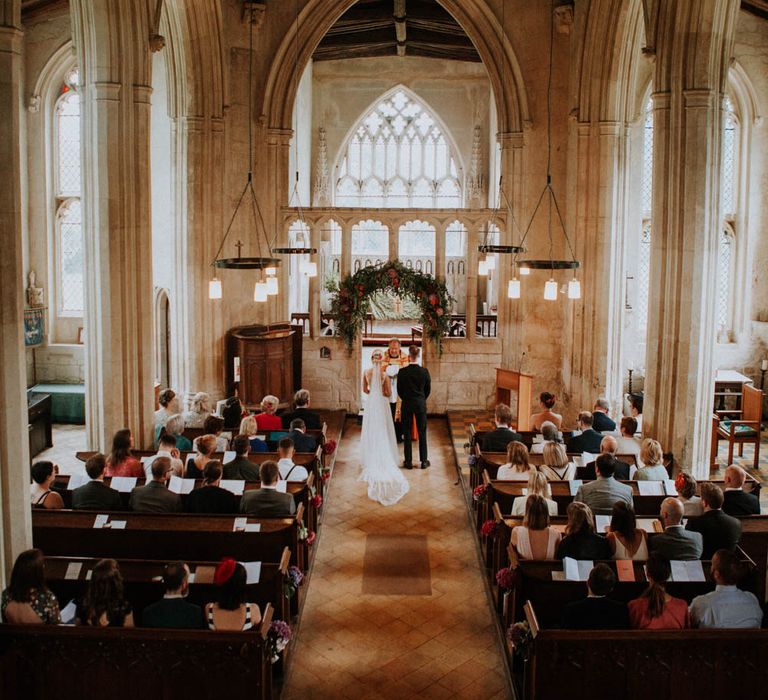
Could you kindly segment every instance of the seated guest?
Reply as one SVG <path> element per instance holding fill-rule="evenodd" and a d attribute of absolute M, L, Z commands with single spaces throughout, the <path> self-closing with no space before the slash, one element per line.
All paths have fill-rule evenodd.
<path fill-rule="evenodd" d="M 192 398 L 189 410 L 183 413 L 182 415 L 186 428 L 191 428 L 198 429 L 203 428 L 205 421 L 211 413 L 209 402 L 210 400 L 209 394 L 202 392 L 198 392 Z"/>
<path fill-rule="evenodd" d="M 151 468 L 152 472 L 152 479 L 143 486 L 136 487 L 132 490 L 129 501 L 130 508 L 135 512 L 167 513 L 182 512 L 182 502 L 179 495 L 168 490 L 167 485 L 170 476 L 171 468 L 170 460 L 165 457 L 156 457 L 152 462 Z"/>
<path fill-rule="evenodd" d="M 230 514 L 238 512 L 236 496 L 229 491 L 220 487 L 220 483 L 222 476 L 222 466 L 220 460 L 211 460 L 206 463 L 203 473 L 203 483 L 201 487 L 193 489 L 186 497 L 184 504 L 186 512 L 205 514 Z"/>
<path fill-rule="evenodd" d="M 58 471 L 58 467 L 53 462 L 47 461 L 39 461 L 32 465 L 31 470 L 31 478 L 30 495 L 32 507 L 40 509 L 62 509 L 64 505 L 62 498 L 59 494 L 52 490 Z"/>
<path fill-rule="evenodd" d="M 745 492 L 743 489 L 746 479 L 747 474 L 742 467 L 735 465 L 731 465 L 726 468 L 724 478 L 725 490 L 723 508 L 724 512 L 735 517 L 760 514 L 760 506 L 758 498 L 753 494 Z"/>
<path fill-rule="evenodd" d="M 176 437 L 165 432 L 160 438 L 158 442 L 158 450 L 155 457 L 166 457 L 170 459 L 173 475 L 181 477 L 184 475 L 184 466 L 180 457 L 180 453 L 176 446 Z M 143 464 L 146 479 L 151 481 L 151 459 L 146 459 Z"/>
<path fill-rule="evenodd" d="M 520 516 L 525 514 L 527 500 L 534 495 L 542 496 L 548 508 L 549 515 L 553 516 L 558 514 L 558 504 L 548 496 L 551 496 L 550 489 L 546 477 L 540 471 L 532 470 L 529 476 L 527 488 L 527 496 L 519 496 L 514 499 L 511 515 L 516 516 Z"/>
<path fill-rule="evenodd" d="M 571 453 L 598 453 L 603 436 L 593 428 L 593 421 L 592 414 L 587 411 L 583 411 L 578 414 L 577 426 L 581 433 L 571 437 L 567 444 L 567 451 Z"/>
<path fill-rule="evenodd" d="M 226 480 L 235 480 L 256 481 L 260 480 L 259 469 L 259 464 L 249 461 L 248 456 L 250 449 L 250 441 L 247 435 L 238 435 L 233 438 L 232 444 L 232 448 L 236 455 L 235 459 L 225 464 L 223 468 L 223 475 Z"/>
<path fill-rule="evenodd" d="M 612 432 L 616 430 L 616 423 L 610 418 L 608 414 L 610 410 L 610 403 L 607 398 L 599 397 L 596 401 L 592 411 L 593 419 L 593 428 L 599 432 Z"/>
<path fill-rule="evenodd" d="M 566 629 L 625 629 L 629 627 L 629 620 L 627 606 L 623 603 L 606 598 L 616 585 L 616 575 L 610 567 L 605 564 L 597 564 L 591 571 L 587 581 L 588 597 L 583 600 L 569 603 L 564 607 L 562 615 L 562 627 Z"/>
<path fill-rule="evenodd" d="M 494 420 L 496 428 L 494 430 L 487 433 L 482 437 L 481 446 L 482 451 L 487 452 L 505 452 L 509 443 L 513 441 L 521 441 L 521 436 L 517 433 L 509 428 L 512 420 L 512 414 L 510 408 L 505 404 L 498 404 L 495 409 Z"/>
<path fill-rule="evenodd" d="M 637 433 L 642 434 L 642 416 L 644 399 L 642 393 L 637 394 L 631 394 L 629 398 L 631 417 L 635 419 L 637 426 Z"/>
<path fill-rule="evenodd" d="M 310 392 L 305 389 L 299 389 L 294 396 L 294 411 L 282 416 L 282 423 L 283 429 L 289 429 L 292 420 L 296 418 L 301 418 L 305 423 L 307 429 L 314 430 L 318 430 L 322 429 L 322 422 L 319 414 L 310 410 Z"/>
<path fill-rule="evenodd" d="M 223 418 L 213 415 L 209 415 L 206 419 L 203 425 L 204 434 L 213 434 L 216 438 L 216 452 L 226 452 L 229 448 L 228 441 L 226 437 L 222 435 L 225 423 Z"/>
<path fill-rule="evenodd" d="M 238 431 L 242 419 L 248 415 L 244 409 L 240 400 L 236 395 L 225 400 L 222 410 L 222 416 L 225 422 L 224 429 Z"/>
<path fill-rule="evenodd" d="M 279 474 L 277 463 L 273 461 L 266 461 L 260 465 L 261 487 L 257 490 L 246 491 L 241 498 L 240 511 L 256 517 L 289 517 L 295 513 L 296 507 L 293 496 L 288 493 L 281 493 L 276 490 Z"/>
<path fill-rule="evenodd" d="M 287 436 L 293 441 L 295 451 L 300 453 L 313 452 L 317 449 L 317 440 L 312 436 L 306 435 L 306 425 L 301 417 L 291 421 L 290 426 L 290 430 Z"/>
<path fill-rule="evenodd" d="M 669 474 L 666 468 L 663 464 L 663 452 L 659 442 L 650 438 L 646 438 L 642 442 L 640 458 L 644 466 L 637 470 L 635 477 L 636 480 L 652 480 L 661 481 L 669 479 Z"/>
<path fill-rule="evenodd" d="M 548 421 L 554 424 L 559 431 L 562 425 L 562 415 L 552 412 L 556 402 L 556 396 L 548 392 L 542 392 L 540 395 L 540 411 L 530 417 L 530 422 L 534 430 L 540 431 L 544 422 Z"/>
<path fill-rule="evenodd" d="M 186 478 L 191 478 L 198 479 L 203 478 L 203 474 L 206 464 L 212 459 L 215 453 L 216 443 L 216 439 L 214 435 L 203 435 L 195 440 L 195 456 L 188 459 L 186 466 L 185 474 Z"/>
<path fill-rule="evenodd" d="M 570 480 L 574 478 L 576 473 L 576 467 L 574 463 L 569 460 L 563 444 L 556 442 L 548 442 L 544 444 L 543 457 L 543 463 L 540 469 L 547 479 L 552 481 L 559 480 Z"/>
<path fill-rule="evenodd" d="M 553 422 L 545 421 L 541 427 L 542 442 L 533 442 L 530 452 L 532 454 L 543 453 L 546 442 L 552 442 L 562 444 L 562 438 L 561 434 Z"/>
<path fill-rule="evenodd" d="M 507 455 L 507 463 L 499 467 L 497 474 L 497 479 L 501 480 L 518 481 L 527 481 L 533 468 L 529 465 L 529 457 L 527 448 L 522 442 L 514 441 L 509 443 L 506 449 Z"/>
<path fill-rule="evenodd" d="M 102 454 L 95 454 L 88 459 L 85 465 L 85 469 L 90 481 L 72 491 L 72 508 L 79 510 L 118 511 L 124 508 L 119 492 L 111 488 L 104 483 L 104 474 L 106 466 L 106 457 Z"/>
<path fill-rule="evenodd" d="M 214 576 L 214 583 L 217 587 L 217 602 L 206 604 L 205 609 L 205 616 L 208 629 L 218 631 L 246 631 L 256 628 L 261 621 L 261 615 L 257 604 L 246 602 L 247 588 L 247 574 L 243 565 L 230 558 L 224 558 L 216 569 Z"/>
<path fill-rule="evenodd" d="M 155 412 L 154 417 L 154 421 L 156 436 L 159 434 L 159 429 L 165 427 L 166 422 L 171 416 L 176 415 L 179 411 L 178 399 L 176 394 L 172 389 L 168 388 L 160 392 L 158 397 L 158 401 L 160 405 L 160 409 Z"/>
<path fill-rule="evenodd" d="M 597 480 L 584 483 L 578 488 L 575 501 L 584 502 L 594 512 L 598 514 L 611 514 L 614 504 L 619 501 L 623 501 L 634 510 L 633 491 L 631 486 L 618 482 L 614 477 L 617 461 L 610 455 L 599 455 L 596 461 Z"/>
<path fill-rule="evenodd" d="M 635 455 L 639 465 L 643 466 L 643 462 L 639 460 L 641 448 L 641 440 L 635 437 L 637 430 L 637 421 L 631 417 L 622 417 L 620 421 L 620 437 L 617 438 L 617 454 Z"/>
<path fill-rule="evenodd" d="M 555 556 L 559 559 L 566 557 L 583 560 L 605 560 L 611 558 L 611 548 L 606 538 L 596 533 L 592 511 L 583 503 L 574 501 L 568 505 L 566 512 L 568 517 L 568 521 L 565 530 L 565 536 L 560 543 Z"/>
<path fill-rule="evenodd" d="M 193 445 L 189 438 L 183 435 L 186 426 L 182 414 L 176 414 L 168 419 L 165 426 L 165 432 L 170 435 L 176 438 L 176 447 L 181 452 L 187 452 L 193 450 Z"/>
<path fill-rule="evenodd" d="M 634 511 L 624 502 L 619 502 L 614 504 L 607 540 L 611 550 L 613 559 L 647 560 L 648 556 L 648 549 L 646 532 L 636 526 L 636 517 Z"/>
<path fill-rule="evenodd" d="M 294 482 L 306 481 L 308 477 L 308 473 L 306 468 L 293 462 L 294 448 L 293 441 L 289 438 L 285 437 L 280 440 L 278 444 L 278 467 L 280 475 L 280 479 L 287 481 L 296 481 Z"/>
<path fill-rule="evenodd" d="M 649 548 L 651 552 L 657 552 L 669 560 L 691 560 L 700 559 L 703 551 L 703 542 L 701 534 L 684 530 L 681 523 L 683 516 L 683 504 L 676 498 L 669 497 L 662 500 L 660 519 L 665 529 L 663 533 L 657 534 L 650 538 Z"/>
<path fill-rule="evenodd" d="M 734 551 L 741 537 L 742 525 L 738 519 L 725 513 L 722 509 L 724 498 L 723 493 L 717 485 L 710 482 L 706 482 L 701 485 L 701 498 L 704 513 L 698 517 L 690 518 L 685 526 L 687 531 L 701 533 L 703 540 L 702 559 L 711 559 L 715 552 L 722 549 Z"/>
<path fill-rule="evenodd" d="M 241 420 L 239 434 L 248 436 L 250 443 L 250 451 L 255 453 L 264 452 L 268 452 L 268 446 L 266 441 L 257 437 L 258 428 L 256 420 L 254 416 L 249 416 Z"/>
<path fill-rule="evenodd" d="M 716 590 L 693 599 L 689 609 L 693 626 L 700 628 L 760 628 L 763 617 L 763 612 L 756 596 L 750 592 L 739 590 L 736 585 L 743 575 L 743 566 L 736 555 L 728 550 L 718 550 L 712 557 L 711 575 L 716 584 Z"/>
<path fill-rule="evenodd" d="M 684 508 L 684 517 L 695 517 L 700 516 L 703 512 L 703 508 L 701 498 L 696 495 L 697 483 L 693 476 L 687 472 L 680 472 L 675 479 L 675 487 L 678 497 Z"/>
<path fill-rule="evenodd" d="M 281 417 L 276 415 L 276 411 L 279 405 L 279 399 L 271 395 L 267 395 L 262 399 L 261 406 L 262 412 L 254 416 L 256 420 L 259 432 L 277 431 L 281 431 L 283 426 Z"/>
<path fill-rule="evenodd" d="M 557 530 L 550 526 L 548 505 L 542 496 L 535 494 L 526 498 L 525 514 L 522 526 L 517 526 L 512 529 L 510 542 L 522 559 L 553 559 L 561 536 Z"/>
<path fill-rule="evenodd" d="M 202 609 L 198 606 L 184 600 L 188 594 L 189 582 L 189 568 L 184 562 L 173 562 L 166 565 L 163 574 L 165 593 L 162 599 L 146 607 L 142 615 L 142 626 L 152 628 L 199 629 L 206 627 Z"/>
<path fill-rule="evenodd" d="M 106 463 L 105 475 L 110 477 L 114 476 L 123 477 L 135 477 L 140 478 L 144 476 L 144 472 L 140 460 L 132 455 L 133 439 L 130 429 L 121 429 L 116 432 L 113 438 L 111 451 L 107 458 Z"/>
<path fill-rule="evenodd" d="M 78 606 L 76 617 L 76 624 L 88 626 L 134 627 L 132 607 L 129 602 L 125 599 L 123 578 L 118 565 L 114 559 L 101 559 L 93 568 L 92 573 L 85 596 Z"/>
<path fill-rule="evenodd" d="M 16 559 L 11 574 L 9 584 L 0 597 L 0 618 L 4 623 L 15 624 L 60 624 L 59 606 L 55 596 L 46 586 L 44 556 L 40 549 L 31 549 L 22 552 Z"/>
<path fill-rule="evenodd" d="M 685 629 L 691 626 L 687 602 L 682 599 L 672 597 L 666 592 L 665 585 L 671 575 L 670 561 L 657 553 L 649 555 L 645 570 L 649 585 L 639 598 L 629 602 L 628 606 L 631 628 L 636 629 Z"/>
<path fill-rule="evenodd" d="M 609 455 L 615 458 L 617 453 L 618 445 L 616 438 L 612 436 L 606 436 L 601 440 L 600 447 L 600 454 L 604 454 Z M 629 480 L 635 468 L 623 462 L 616 460 L 616 468 L 614 474 L 614 478 L 618 480 Z M 592 461 L 586 465 L 583 471 L 582 478 L 586 480 L 592 480 L 596 478 L 596 462 Z"/>

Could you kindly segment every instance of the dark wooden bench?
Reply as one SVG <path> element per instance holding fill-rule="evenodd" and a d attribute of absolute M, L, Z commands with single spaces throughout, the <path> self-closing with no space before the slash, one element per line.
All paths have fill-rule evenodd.
<path fill-rule="evenodd" d="M 258 605 L 263 612 L 268 604 L 272 606 L 275 618 L 290 621 L 298 611 L 298 591 L 290 600 L 286 595 L 285 584 L 290 561 L 290 552 L 286 547 L 278 563 L 262 561 L 259 582 L 247 584 L 247 600 Z M 161 599 L 164 593 L 164 587 L 161 579 L 166 562 L 142 559 L 117 559 L 124 582 L 125 595 L 132 605 L 136 625 L 140 625 L 143 611 L 147 606 Z M 70 600 L 83 598 L 88 584 L 88 574 L 98 562 L 98 558 L 46 556 L 46 582 L 63 607 Z M 190 583 L 187 600 L 202 607 L 217 598 L 217 588 L 213 583 L 213 574 L 218 561 L 186 561 L 195 580 Z M 67 578 L 67 569 L 72 564 L 79 565 L 80 569 L 76 579 Z"/>
<path fill-rule="evenodd" d="M 303 526 L 304 508 L 300 505 L 295 516 L 288 518 L 260 519 L 248 517 L 248 522 L 261 524 L 261 532 L 233 531 L 235 518 L 246 516 L 178 514 L 157 514 L 122 512 L 103 513 L 112 521 L 126 521 L 125 529 L 93 528 L 97 512 L 62 510 L 33 510 L 32 517 L 34 546 L 50 556 L 108 557 L 129 559 L 138 557 L 163 561 L 180 560 L 206 560 L 217 561 L 226 555 L 242 561 L 279 561 L 286 546 L 291 552 L 291 562 L 305 571 L 308 565 L 306 540 L 300 539 L 300 530 Z"/>
<path fill-rule="evenodd" d="M 3 699 L 48 700 L 78 700 L 107 696 L 112 700 L 130 700 L 145 698 L 218 700 L 224 691 L 230 697 L 254 700 L 272 700 L 271 650 L 267 637 L 272 618 L 271 605 L 264 613 L 262 624 L 257 631 L 227 632 L 200 630 L 129 629 L 34 625 L 0 625 L 0 686 Z"/>
<path fill-rule="evenodd" d="M 318 445 L 322 446 L 326 440 L 327 428 L 325 421 L 322 425 L 321 429 L 307 429 L 306 434 L 317 439 Z M 208 433 L 203 428 L 185 428 L 182 435 L 192 441 Z M 275 431 L 265 431 L 266 433 L 279 432 L 289 432 L 286 430 L 279 430 Z M 222 432 L 228 432 L 234 435 L 238 432 L 230 430 Z M 164 430 L 161 430 L 161 434 L 165 431 Z M 276 441 L 267 441 L 271 443 Z"/>

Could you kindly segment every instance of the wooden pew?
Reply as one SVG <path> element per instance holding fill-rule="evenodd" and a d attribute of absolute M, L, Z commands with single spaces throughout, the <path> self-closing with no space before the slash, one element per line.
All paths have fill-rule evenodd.
<path fill-rule="evenodd" d="M 206 699 L 221 698 L 223 688 L 230 697 L 254 700 L 271 700 L 273 696 L 271 653 L 267 637 L 272 618 L 272 608 L 268 606 L 258 630 L 241 632 L 214 632 L 206 630 L 184 630 L 104 628 L 36 625 L 0 625 L 0 686 L 3 698 L 78 700 L 107 696 L 112 700 L 134 700 L 138 698 L 173 698 Z"/>
<path fill-rule="evenodd" d="M 321 429 L 307 429 L 306 434 L 316 438 L 318 442 L 318 445 L 322 446 L 326 440 L 327 430 L 327 424 L 323 422 Z M 208 433 L 202 428 L 185 428 L 183 435 L 193 442 L 199 437 Z M 233 436 L 237 434 L 237 431 L 232 430 L 230 431 L 224 431 L 232 434 Z M 289 432 L 281 430 L 279 431 L 266 431 L 269 432 Z"/>
<path fill-rule="evenodd" d="M 163 561 L 182 560 L 206 560 L 217 561 L 226 555 L 242 561 L 260 560 L 278 562 L 285 547 L 291 551 L 291 563 L 306 571 L 308 567 L 306 540 L 300 539 L 299 533 L 303 526 L 304 510 L 300 504 L 294 517 L 288 518 L 260 519 L 248 517 L 248 522 L 261 524 L 261 532 L 233 532 L 235 515 L 155 514 L 124 512 L 103 513 L 112 521 L 126 521 L 125 529 L 93 528 L 97 513 L 92 511 L 51 510 L 37 509 L 32 512 L 33 544 L 49 556 L 111 557 L 128 559 L 138 557 Z"/>
<path fill-rule="evenodd" d="M 531 644 L 526 673 L 524 700 L 547 698 L 567 698 L 571 700 L 592 700 L 603 697 L 622 697 L 634 700 L 658 700 L 665 697 L 680 700 L 702 700 L 706 698 L 757 698 L 768 684 L 768 633 L 764 630 L 685 630 L 585 631 L 541 630 Z"/>
<path fill-rule="evenodd" d="M 298 611 L 298 591 L 290 600 L 285 593 L 285 583 L 290 561 L 290 551 L 285 547 L 278 563 L 261 561 L 260 581 L 247 585 L 247 600 L 258 605 L 263 612 L 270 603 L 275 613 L 275 618 L 290 621 Z M 140 626 L 143 610 L 149 605 L 161 599 L 164 593 L 164 587 L 161 580 L 166 562 L 162 561 L 138 559 L 117 559 L 125 586 L 125 596 L 132 603 L 135 623 Z M 100 559 L 79 557 L 56 557 L 45 557 L 46 581 L 62 607 L 70 600 L 83 598 L 87 587 L 87 572 L 91 571 Z M 188 602 L 202 606 L 216 599 L 217 588 L 213 583 L 213 573 L 219 561 L 187 561 L 194 580 L 189 586 Z M 68 567 L 72 564 L 80 564 L 80 570 L 77 579 L 66 578 Z"/>
<path fill-rule="evenodd" d="M 308 479 L 302 482 L 286 482 L 286 492 L 292 494 L 297 507 L 303 504 L 307 519 L 308 527 L 317 531 L 318 517 L 317 510 L 314 506 L 312 500 L 315 480 L 314 473 L 310 473 Z M 64 506 L 68 509 L 72 507 L 72 492 L 69 488 L 70 475 L 58 475 L 55 480 L 53 488 L 60 494 L 64 502 Z M 244 491 L 258 490 L 262 486 L 260 481 L 245 481 Z M 129 503 L 130 493 L 121 491 L 120 496 L 126 511 L 130 511 Z M 235 495 L 236 509 L 232 514 L 239 514 L 241 496 Z M 137 487 L 145 485 L 146 479 L 137 478 Z M 194 488 L 199 488 L 203 486 L 203 480 L 196 480 Z M 188 494 L 179 494 L 184 506 Z M 111 484 L 112 477 L 105 477 L 104 481 L 107 485 Z"/>
<path fill-rule="evenodd" d="M 515 430 L 521 437 L 521 441 L 530 450 L 534 442 L 535 437 L 542 434 L 538 431 L 519 431 Z M 474 424 L 470 424 L 469 430 L 470 436 L 470 441 L 473 446 L 477 443 L 478 447 L 482 442 L 482 440 L 488 431 L 477 431 Z M 563 437 L 563 441 L 567 442 L 571 437 L 574 431 L 568 430 L 561 431 Z"/>

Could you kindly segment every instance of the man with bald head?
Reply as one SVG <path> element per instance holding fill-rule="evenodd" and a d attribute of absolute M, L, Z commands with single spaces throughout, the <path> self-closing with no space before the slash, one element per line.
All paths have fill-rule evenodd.
<path fill-rule="evenodd" d="M 618 443 L 616 438 L 612 436 L 606 436 L 602 438 L 600 445 L 600 454 L 605 454 L 616 457 L 618 447 Z M 617 480 L 630 480 L 630 465 L 616 460 L 615 465 L 614 478 Z M 587 480 L 596 479 L 596 462 L 592 461 L 585 466 L 580 478 Z"/>
<path fill-rule="evenodd" d="M 737 465 L 733 465 L 726 467 L 724 479 L 725 491 L 722 509 L 726 514 L 737 517 L 760 514 L 760 506 L 758 498 L 754 495 L 743 490 L 747 475 L 743 468 Z"/>
<path fill-rule="evenodd" d="M 703 552 L 703 538 L 699 532 L 686 531 L 682 525 L 682 520 L 684 511 L 683 504 L 676 498 L 669 497 L 662 501 L 660 519 L 665 528 L 663 533 L 652 535 L 649 539 L 649 548 L 651 552 L 656 552 L 670 560 L 693 560 L 700 559 Z"/>

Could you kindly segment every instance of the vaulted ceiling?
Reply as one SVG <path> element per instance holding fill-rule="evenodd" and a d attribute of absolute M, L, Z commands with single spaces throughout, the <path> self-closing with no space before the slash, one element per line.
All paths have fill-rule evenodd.
<path fill-rule="evenodd" d="M 476 62 L 481 61 L 472 43 L 461 27 L 445 9 L 435 0 L 360 0 L 339 18 L 320 43 L 313 55 L 315 61 L 365 57 L 388 56 L 416 56 Z"/>

